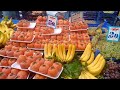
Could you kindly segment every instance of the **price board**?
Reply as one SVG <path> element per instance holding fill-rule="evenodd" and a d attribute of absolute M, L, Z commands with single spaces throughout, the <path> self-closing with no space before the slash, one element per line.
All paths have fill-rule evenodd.
<path fill-rule="evenodd" d="M 52 15 L 48 15 L 47 20 L 47 26 L 52 28 L 56 28 L 57 21 L 57 17 Z"/>
<path fill-rule="evenodd" d="M 118 27 L 110 26 L 108 32 L 107 37 L 107 41 L 111 41 L 118 42 L 119 41 L 120 31 L 120 27 Z"/>
<path fill-rule="evenodd" d="M 78 12 L 71 14 L 71 21 L 72 23 L 75 22 L 83 21 L 82 14 L 82 12 Z"/>

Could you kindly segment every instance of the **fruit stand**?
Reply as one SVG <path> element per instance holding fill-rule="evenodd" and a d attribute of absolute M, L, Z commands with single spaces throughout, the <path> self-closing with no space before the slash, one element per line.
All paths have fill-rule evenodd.
<path fill-rule="evenodd" d="M 107 42 L 106 39 L 107 32 L 106 30 L 103 34 L 101 27 L 96 29 L 92 28 L 93 29 L 90 29 L 87 23 L 83 20 L 82 19 L 76 22 L 70 22 L 69 20 L 59 19 L 57 20 L 56 29 L 47 26 L 46 24 L 47 20 L 47 16 L 38 16 L 35 22 L 26 20 L 20 20 L 17 24 L 13 24 L 12 19 L 8 20 L 2 20 L 0 24 L 0 47 L 1 45 L 0 54 L 0 79 L 120 79 L 120 66 L 119 61 L 120 57 L 119 52 L 119 42 Z M 114 56 L 115 60 L 112 60 Z M 90 39 L 91 37 L 92 35 L 92 39 Z M 13 30 L 16 29 L 15 31 Z"/>

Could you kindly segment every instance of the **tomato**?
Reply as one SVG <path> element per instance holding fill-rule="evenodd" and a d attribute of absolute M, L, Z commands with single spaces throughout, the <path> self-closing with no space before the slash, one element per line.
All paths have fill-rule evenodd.
<path fill-rule="evenodd" d="M 80 50 L 84 50 L 85 48 L 85 44 L 83 43 L 79 44 L 78 45 L 78 49 Z"/>
<path fill-rule="evenodd" d="M 17 73 L 21 70 L 16 69 L 12 69 L 11 72 L 12 74 L 17 75 Z"/>
<path fill-rule="evenodd" d="M 35 61 L 30 64 L 30 69 L 37 72 L 39 71 L 40 64 L 37 62 Z"/>
<path fill-rule="evenodd" d="M 42 43 L 41 46 L 41 48 L 44 48 L 44 43 Z"/>
<path fill-rule="evenodd" d="M 37 18 L 36 23 L 36 24 L 40 24 L 40 22 Z"/>
<path fill-rule="evenodd" d="M 22 51 L 18 50 L 14 52 L 14 57 L 19 57 L 19 55 L 23 55 L 24 53 Z"/>
<path fill-rule="evenodd" d="M 62 40 L 63 39 L 62 35 L 58 35 L 57 38 L 57 40 Z"/>
<path fill-rule="evenodd" d="M 75 26 L 70 26 L 70 30 L 75 30 L 76 29 Z"/>
<path fill-rule="evenodd" d="M 28 56 L 27 59 L 28 60 L 32 62 L 36 60 L 33 56 Z"/>
<path fill-rule="evenodd" d="M 23 41 L 24 41 L 24 37 L 26 36 L 22 35 L 19 35 L 18 38 L 18 40 Z"/>
<path fill-rule="evenodd" d="M 64 20 L 64 25 L 69 25 L 69 21 L 68 20 Z"/>
<path fill-rule="evenodd" d="M 18 65 L 20 62 L 27 60 L 26 59 L 28 58 L 24 55 L 20 55 L 17 60 Z"/>
<path fill-rule="evenodd" d="M 8 75 L 6 79 L 15 79 L 16 77 L 16 75 L 12 73 L 8 74 Z"/>
<path fill-rule="evenodd" d="M 28 44 L 27 45 L 28 48 L 33 48 L 34 47 L 34 43 L 30 43 Z"/>
<path fill-rule="evenodd" d="M 33 79 L 46 79 L 46 77 L 38 74 L 37 73 L 34 77 L 36 78 Z"/>
<path fill-rule="evenodd" d="M 58 25 L 63 25 L 64 24 L 64 20 L 60 19 L 58 21 Z"/>
<path fill-rule="evenodd" d="M 11 40 L 17 40 L 17 36 L 16 35 L 12 35 Z"/>
<path fill-rule="evenodd" d="M 90 39 L 89 35 L 85 35 L 84 38 L 84 40 L 90 40 Z"/>
<path fill-rule="evenodd" d="M 31 41 L 33 37 L 34 36 L 26 36 L 28 37 L 24 40 L 27 41 Z"/>
<path fill-rule="evenodd" d="M 1 61 L 1 66 L 8 66 L 8 58 L 3 58 Z"/>
<path fill-rule="evenodd" d="M 43 17 L 43 21 L 45 21 L 46 23 L 47 19 L 44 15 Z"/>
<path fill-rule="evenodd" d="M 51 40 L 56 40 L 57 38 L 54 34 L 52 37 L 51 35 Z"/>
<path fill-rule="evenodd" d="M 41 16 L 39 16 L 38 19 L 39 21 L 43 21 L 43 17 Z"/>
<path fill-rule="evenodd" d="M 3 72 L 7 75 L 11 72 L 11 69 L 9 68 L 3 68 L 2 71 Z"/>
<path fill-rule="evenodd" d="M 9 66 L 10 66 L 17 61 L 15 60 L 17 59 L 9 59 L 8 62 Z"/>
<path fill-rule="evenodd" d="M 44 64 L 39 67 L 39 72 L 45 74 L 47 74 L 49 67 L 50 66 Z"/>
<path fill-rule="evenodd" d="M 77 39 L 77 35 L 76 34 L 72 34 L 71 36 L 70 34 L 70 39 L 75 40 Z"/>
<path fill-rule="evenodd" d="M 42 54 L 40 52 L 38 53 L 34 53 L 33 56 L 35 60 L 39 58 L 42 58 Z"/>
<path fill-rule="evenodd" d="M 20 47 L 19 50 L 24 53 L 27 49 L 26 47 Z"/>
<path fill-rule="evenodd" d="M 19 71 L 17 75 L 17 78 L 15 79 L 26 79 L 28 77 L 28 73 L 25 71 Z"/>
<path fill-rule="evenodd" d="M 49 66 L 49 67 L 53 65 L 54 60 L 45 60 L 44 64 Z"/>
<path fill-rule="evenodd" d="M 1 49 L 0 52 L 0 54 L 6 56 L 6 51 L 3 49 Z"/>
<path fill-rule="evenodd" d="M 62 64 L 58 62 L 54 62 L 56 63 L 53 63 L 53 65 L 51 65 L 58 69 L 59 72 L 62 68 Z"/>
<path fill-rule="evenodd" d="M 13 41 L 13 46 L 19 47 L 20 45 L 20 43 L 14 42 Z"/>
<path fill-rule="evenodd" d="M 13 46 L 12 47 L 12 51 L 14 51 L 19 50 L 19 47 Z"/>
<path fill-rule="evenodd" d="M 48 74 L 47 72 L 48 75 L 53 77 L 57 76 L 58 72 L 59 72 L 58 69 L 53 66 L 48 69 Z"/>
<path fill-rule="evenodd" d="M 29 66 L 28 62 L 27 64 L 26 61 L 22 61 L 21 63 L 20 61 L 20 67 L 23 69 L 27 69 Z"/>
<path fill-rule="evenodd" d="M 28 45 L 25 43 L 20 43 L 20 47 L 26 47 Z"/>
<path fill-rule="evenodd" d="M 23 27 L 23 22 L 20 22 L 16 24 L 18 25 L 16 26 Z"/>
<path fill-rule="evenodd" d="M 33 51 L 32 50 L 28 50 L 26 51 L 25 51 L 24 55 L 27 56 L 33 56 Z"/>
<path fill-rule="evenodd" d="M 23 23 L 23 27 L 28 27 L 30 24 L 31 23 Z"/>
<path fill-rule="evenodd" d="M 34 48 L 41 48 L 41 43 L 37 42 L 34 44 Z"/>
<path fill-rule="evenodd" d="M 43 58 L 39 58 L 35 61 L 37 62 L 41 65 L 44 64 L 45 60 Z"/>
<path fill-rule="evenodd" d="M 2 72 L 0 72 L 0 79 L 6 79 L 7 75 L 6 73 Z"/>
<path fill-rule="evenodd" d="M 1 73 L 2 69 L 0 66 L 0 71 Z"/>
<path fill-rule="evenodd" d="M 12 45 L 6 45 L 5 48 L 5 50 L 11 50 L 12 49 Z"/>
<path fill-rule="evenodd" d="M 14 55 L 14 51 L 10 50 L 8 50 L 7 52 L 6 50 L 6 55 L 10 57 L 13 57 Z"/>

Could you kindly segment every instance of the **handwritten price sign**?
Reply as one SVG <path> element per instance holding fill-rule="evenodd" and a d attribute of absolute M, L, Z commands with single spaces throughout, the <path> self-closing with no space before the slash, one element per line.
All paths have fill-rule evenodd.
<path fill-rule="evenodd" d="M 57 17 L 50 15 L 48 15 L 47 24 L 47 26 L 52 28 L 56 28 L 57 18 Z"/>
<path fill-rule="evenodd" d="M 118 42 L 119 40 L 120 31 L 120 27 L 111 27 L 110 25 L 109 30 L 107 37 L 108 42 L 109 41 L 113 41 Z"/>

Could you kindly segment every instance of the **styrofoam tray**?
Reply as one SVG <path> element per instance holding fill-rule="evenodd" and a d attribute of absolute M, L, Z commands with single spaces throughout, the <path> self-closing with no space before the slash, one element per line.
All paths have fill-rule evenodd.
<path fill-rule="evenodd" d="M 56 28 L 58 29 L 54 29 L 54 33 L 48 34 L 41 34 L 44 35 L 57 35 L 61 33 L 62 31 L 62 29 L 60 28 Z"/>
<path fill-rule="evenodd" d="M 24 41 L 14 40 L 10 39 L 10 41 L 15 42 L 20 42 L 25 43 L 29 43 L 33 42 L 33 41 L 35 37 L 35 35 L 34 35 L 31 41 Z"/>
<path fill-rule="evenodd" d="M 57 79 L 59 77 L 63 70 L 63 66 L 61 70 L 56 77 L 52 77 L 48 75 L 40 73 L 41 72 L 37 72 L 30 69 L 30 68 L 29 66 L 28 70 L 34 73 L 42 75 L 53 79 Z"/>
<path fill-rule="evenodd" d="M 0 56 L 7 58 L 10 58 L 17 59 L 17 57 L 12 57 L 1 55 Z"/>
<path fill-rule="evenodd" d="M 11 67 L 16 69 L 28 71 L 28 69 L 22 69 L 18 63 L 16 62 L 12 64 Z"/>
<path fill-rule="evenodd" d="M 1 67 L 6 68 L 6 67 L 10 68 L 10 66 L 0 66 Z"/>
<path fill-rule="evenodd" d="M 36 50 L 43 50 L 45 49 L 39 48 L 28 48 L 27 46 L 27 49 Z"/>
<path fill-rule="evenodd" d="M 88 30 L 88 28 L 86 29 L 80 29 L 70 30 L 71 32 L 74 31 L 84 31 Z"/>
<path fill-rule="evenodd" d="M 17 26 L 17 28 L 28 28 L 32 29 L 35 28 L 36 24 L 36 23 L 31 22 L 29 26 L 27 27 L 21 27 Z"/>

